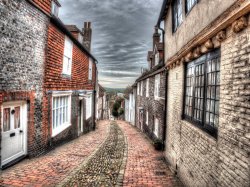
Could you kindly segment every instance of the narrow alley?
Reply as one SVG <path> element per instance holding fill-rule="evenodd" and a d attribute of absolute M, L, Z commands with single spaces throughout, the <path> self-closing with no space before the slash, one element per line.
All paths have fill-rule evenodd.
<path fill-rule="evenodd" d="M 155 151 L 149 140 L 133 126 L 123 121 L 100 121 L 97 125 L 96 131 L 93 131 L 69 143 L 64 144 L 45 155 L 32 159 L 27 159 L 6 170 L 2 171 L 0 186 L 47 186 L 170 186 L 183 186 L 169 169 L 164 161 L 163 152 Z"/>

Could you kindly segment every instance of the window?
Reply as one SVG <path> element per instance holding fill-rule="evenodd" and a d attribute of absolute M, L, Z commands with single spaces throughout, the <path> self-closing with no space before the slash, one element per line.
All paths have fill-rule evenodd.
<path fill-rule="evenodd" d="M 146 125 L 148 125 L 148 119 L 149 121 L 148 115 L 149 115 L 147 110 L 146 115 Z"/>
<path fill-rule="evenodd" d="M 155 75 L 155 86 L 154 89 L 155 87 L 154 92 L 155 99 L 156 99 L 160 97 L 160 91 L 159 93 L 160 87 L 160 74 L 156 74 L 158 75 Z"/>
<path fill-rule="evenodd" d="M 154 133 L 156 136 L 157 137 L 158 137 L 159 129 L 159 120 L 156 118 L 154 118 Z"/>
<path fill-rule="evenodd" d="M 64 130 L 71 125 L 71 95 L 58 95 L 60 96 L 55 96 L 53 97 L 52 116 L 52 136 L 54 136 L 58 134 Z"/>
<path fill-rule="evenodd" d="M 183 20 L 182 15 L 182 0 L 177 0 L 175 1 L 174 2 L 172 7 L 173 13 L 173 32 L 175 32 L 180 24 L 181 24 Z"/>
<path fill-rule="evenodd" d="M 137 95 L 140 95 L 140 81 L 137 85 Z"/>
<path fill-rule="evenodd" d="M 159 53 L 156 53 L 155 56 L 155 66 L 159 64 Z"/>
<path fill-rule="evenodd" d="M 89 66 L 88 79 L 91 80 L 92 80 L 92 73 L 93 69 L 92 71 L 93 66 L 93 62 L 91 58 L 89 60 Z"/>
<path fill-rule="evenodd" d="M 81 33 L 79 33 L 78 36 L 78 40 L 82 45 L 83 43 L 83 37 Z"/>
<path fill-rule="evenodd" d="M 141 88 L 139 89 L 141 89 L 140 94 L 141 92 L 141 96 L 143 96 L 143 82 L 142 80 L 140 86 L 141 84 Z"/>
<path fill-rule="evenodd" d="M 52 0 L 51 8 L 51 12 L 54 16 L 58 17 L 59 11 L 59 6 L 53 1 Z"/>
<path fill-rule="evenodd" d="M 149 97 L 149 78 L 147 78 L 146 83 L 146 97 Z"/>
<path fill-rule="evenodd" d="M 197 4 L 198 0 L 185 0 L 185 5 L 186 13 L 190 12 L 193 7 Z"/>
<path fill-rule="evenodd" d="M 92 96 L 88 96 L 86 99 L 86 119 L 89 119 L 92 115 Z"/>
<path fill-rule="evenodd" d="M 185 118 L 193 122 L 203 129 L 209 132 L 213 135 L 216 135 L 219 122 L 219 106 L 220 84 L 220 50 L 216 50 L 201 57 L 192 62 L 188 63 L 186 70 L 185 100 L 184 115 Z"/>
<path fill-rule="evenodd" d="M 66 36 L 65 37 L 64 53 L 63 62 L 63 74 L 71 75 L 72 62 L 72 58 L 73 44 L 71 40 Z"/>

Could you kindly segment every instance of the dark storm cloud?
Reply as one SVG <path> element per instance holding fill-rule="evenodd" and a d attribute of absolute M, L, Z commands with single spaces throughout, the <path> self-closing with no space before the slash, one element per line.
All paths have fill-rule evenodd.
<path fill-rule="evenodd" d="M 147 68 L 147 51 L 152 49 L 152 35 L 160 10 L 162 0 L 70 0 L 59 0 L 62 6 L 60 10 L 60 17 L 65 24 L 76 24 L 81 30 L 84 21 L 91 21 L 93 30 L 92 53 L 95 55 L 99 62 L 98 67 L 100 83 L 104 86 L 121 87 L 125 87 L 133 82 L 140 74 L 141 68 Z"/>

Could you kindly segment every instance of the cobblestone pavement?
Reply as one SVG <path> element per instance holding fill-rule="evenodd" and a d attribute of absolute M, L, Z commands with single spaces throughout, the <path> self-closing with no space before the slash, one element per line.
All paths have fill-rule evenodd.
<path fill-rule="evenodd" d="M 88 161 L 80 166 L 76 172 L 75 172 L 64 181 L 59 186 L 67 187 L 81 186 L 91 187 L 102 186 L 106 186 L 108 187 L 118 185 L 120 177 L 119 176 L 121 167 L 123 162 L 124 152 L 126 147 L 125 143 L 125 139 L 123 134 L 121 130 L 118 126 L 116 122 L 111 122 L 110 130 L 109 135 L 106 140 L 96 152 L 90 157 Z"/>
<path fill-rule="evenodd" d="M 25 186 L 30 187 L 43 186 L 45 187 L 50 186 L 54 186 L 61 181 L 83 162 L 88 158 L 105 139 L 107 135 L 109 125 L 110 121 L 102 121 L 97 124 L 96 130 L 82 136 L 64 145 L 59 147 L 45 155 L 37 158 L 31 159 L 27 159 L 12 167 L 6 170 L 3 170 L 0 177 L 0 186 Z"/>
<path fill-rule="evenodd" d="M 169 169 L 163 160 L 163 153 L 161 152 L 155 151 L 152 145 L 145 136 L 133 127 L 127 123 L 122 121 L 118 121 L 118 125 L 120 126 L 124 133 L 127 138 L 128 148 L 128 155 L 126 169 L 125 171 L 123 185 L 129 187 L 135 186 L 138 187 L 164 187 L 183 186 L 180 182 L 173 174 Z"/>

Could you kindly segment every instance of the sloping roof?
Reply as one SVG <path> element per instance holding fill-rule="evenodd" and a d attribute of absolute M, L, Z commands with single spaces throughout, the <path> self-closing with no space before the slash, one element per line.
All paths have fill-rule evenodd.
<path fill-rule="evenodd" d="M 167 14 L 170 3 L 170 0 L 164 0 L 162 6 L 160 14 L 157 22 L 157 26 L 160 26 L 161 21 L 164 19 L 165 19 L 166 14 Z"/>
<path fill-rule="evenodd" d="M 71 32 L 81 32 L 80 29 L 78 29 L 76 25 L 65 25 L 67 29 Z"/>

